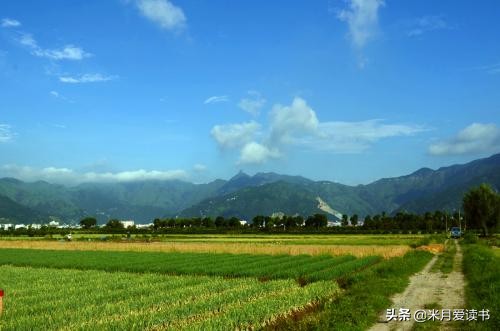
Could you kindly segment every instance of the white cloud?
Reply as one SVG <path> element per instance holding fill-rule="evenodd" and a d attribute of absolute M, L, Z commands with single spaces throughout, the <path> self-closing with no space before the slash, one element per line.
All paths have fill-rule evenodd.
<path fill-rule="evenodd" d="M 309 146 L 314 149 L 322 150 L 326 150 L 339 153 L 358 153 L 368 149 L 371 145 L 380 140 L 386 138 L 402 136 L 410 136 L 428 130 L 421 126 L 402 124 L 384 124 L 381 119 L 370 120 L 355 122 L 344 122 L 340 121 L 324 122 L 319 124 L 317 134 L 312 138 L 303 140 L 302 143 Z"/>
<path fill-rule="evenodd" d="M 31 34 L 26 34 L 22 33 L 20 38 L 19 41 L 22 45 L 27 46 L 33 48 L 38 48 L 38 45 Z"/>
<path fill-rule="evenodd" d="M 195 164 L 193 167 L 194 171 L 198 172 L 202 172 L 206 170 L 207 170 L 207 166 L 203 164 Z"/>
<path fill-rule="evenodd" d="M 4 143 L 8 142 L 12 140 L 14 136 L 14 134 L 11 130 L 11 126 L 7 124 L 0 124 L 0 143 Z"/>
<path fill-rule="evenodd" d="M 169 30 L 175 30 L 182 29 L 186 24 L 186 18 L 184 13 L 181 8 L 176 6 L 168 0 L 137 0 L 136 4 L 142 14 L 147 18 L 157 24 L 162 28 Z"/>
<path fill-rule="evenodd" d="M 474 69 L 484 71 L 489 74 L 500 74 L 500 63 L 496 63 L 494 64 L 481 66 L 473 68 Z"/>
<path fill-rule="evenodd" d="M 244 145 L 240 153 L 240 157 L 238 163 L 241 164 L 261 164 L 267 161 L 271 158 L 276 158 L 280 156 L 280 153 L 276 150 L 272 150 L 265 146 L 256 142 L 251 142 Z"/>
<path fill-rule="evenodd" d="M 260 111 L 265 104 L 267 100 L 263 98 L 259 92 L 255 91 L 248 91 L 248 97 L 241 99 L 238 105 L 241 109 L 255 116 L 259 115 Z"/>
<path fill-rule="evenodd" d="M 218 125 L 214 126 L 211 131 L 211 134 L 221 148 L 229 148 L 240 147 L 254 139 L 255 135 L 257 134 L 261 126 L 256 121 L 252 121 L 244 123 L 238 124 Z"/>
<path fill-rule="evenodd" d="M 8 28 L 9 27 L 17 27 L 21 26 L 21 23 L 18 21 L 14 19 L 7 18 L 3 18 L 1 21 L 1 26 L 4 27 Z"/>
<path fill-rule="evenodd" d="M 68 168 L 47 167 L 39 169 L 25 166 L 9 165 L 4 165 L 1 169 L 2 175 L 17 178 L 26 181 L 30 181 L 43 180 L 54 183 L 71 184 L 77 184 L 85 182 L 127 182 L 147 180 L 166 180 L 185 179 L 188 177 L 186 172 L 182 170 L 157 171 L 157 170 L 148 171 L 143 169 L 132 171 L 114 172 L 85 172 L 81 173 Z"/>
<path fill-rule="evenodd" d="M 307 104 L 305 100 L 299 97 L 295 97 L 290 106 L 275 105 L 271 112 L 271 140 L 276 143 L 290 143 L 296 138 L 308 134 L 313 134 L 317 128 L 319 123 L 315 112 Z"/>
<path fill-rule="evenodd" d="M 212 96 L 208 98 L 204 101 L 204 104 L 218 103 L 223 102 L 228 102 L 229 100 L 228 96 L 224 95 L 220 96 Z"/>
<path fill-rule="evenodd" d="M 378 33 L 378 10 L 385 4 L 383 0 L 349 0 L 349 9 L 346 9 L 339 11 L 337 17 L 348 24 L 349 30 L 349 36 L 353 45 L 358 48 L 363 48 L 367 42 L 373 38 Z"/>
<path fill-rule="evenodd" d="M 44 49 L 38 48 L 33 50 L 33 54 L 40 57 L 44 57 L 55 60 L 81 60 L 92 56 L 92 54 L 84 51 L 82 48 L 71 45 L 67 45 L 60 49 Z"/>
<path fill-rule="evenodd" d="M 75 102 L 73 101 L 54 90 L 53 90 L 48 93 L 52 96 L 52 97 L 58 99 L 71 103 Z"/>
<path fill-rule="evenodd" d="M 77 77 L 69 76 L 60 76 L 59 78 L 60 82 L 74 84 L 82 83 L 103 82 L 113 80 L 117 78 L 117 76 L 107 76 L 97 73 L 93 74 L 84 74 Z"/>
<path fill-rule="evenodd" d="M 295 97 L 290 105 L 275 105 L 270 113 L 270 123 L 265 135 L 256 132 L 262 127 L 256 122 L 252 122 L 240 124 L 232 124 L 224 126 L 215 126 L 212 130 L 212 135 L 221 147 L 238 149 L 240 153 L 239 164 L 256 164 L 263 163 L 273 158 L 281 157 L 286 150 L 293 147 L 308 150 L 324 151 L 336 153 L 358 153 L 367 149 L 380 140 L 393 137 L 409 136 L 428 130 L 423 126 L 407 124 L 387 124 L 382 120 L 376 119 L 354 122 L 336 121 L 320 122 L 314 110 L 301 97 Z"/>
<path fill-rule="evenodd" d="M 34 37 L 30 34 L 23 33 L 19 39 L 19 43 L 30 48 L 31 48 L 31 53 L 36 56 L 48 58 L 54 60 L 81 60 L 92 56 L 92 54 L 85 51 L 81 48 L 70 44 L 66 45 L 62 48 L 58 49 L 44 49 L 40 47 Z"/>
<path fill-rule="evenodd" d="M 498 152 L 500 148 L 500 129 L 494 124 L 473 123 L 462 130 L 454 137 L 449 139 L 432 144 L 429 147 L 429 153 L 433 155 L 451 155 L 470 154 L 486 152 Z"/>
<path fill-rule="evenodd" d="M 444 19 L 440 16 L 424 16 L 417 19 L 413 22 L 411 29 L 407 33 L 408 36 L 412 37 L 421 35 L 426 32 L 435 31 L 433 30 L 449 29 L 450 27 Z"/>

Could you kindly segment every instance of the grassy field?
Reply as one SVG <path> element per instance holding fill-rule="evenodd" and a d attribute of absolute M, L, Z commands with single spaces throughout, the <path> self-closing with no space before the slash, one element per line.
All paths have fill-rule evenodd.
<path fill-rule="evenodd" d="M 500 326 L 500 317 L 498 314 L 500 311 L 500 299 L 497 294 L 500 293 L 500 257 L 498 253 L 498 248 L 492 248 L 480 242 L 477 244 L 470 244 L 464 245 L 464 273 L 467 281 L 466 294 L 466 301 L 468 307 L 476 309 L 489 309 L 491 313 L 491 320 L 481 323 L 473 322 L 468 325 L 469 330 L 498 330 Z"/>
<path fill-rule="evenodd" d="M 6 289 L 5 310 L 0 322 L 0 330 L 45 330 L 50 329 L 83 330 L 120 329 L 124 330 L 141 329 L 161 329 L 168 328 L 198 330 L 224 330 L 264 325 L 280 317 L 305 308 L 326 297 L 333 297 L 340 291 L 335 282 L 327 281 L 319 282 L 303 287 L 298 286 L 293 280 L 278 280 L 266 282 L 260 282 L 254 279 L 240 278 L 229 279 L 221 277 L 191 276 L 165 276 L 156 274 L 112 273 L 90 270 L 57 270 L 45 268 L 34 268 L 3 266 L 0 275 L 0 282 Z"/>
<path fill-rule="evenodd" d="M 253 243 L 223 243 L 210 241 L 200 242 L 130 242 L 126 240 L 118 242 L 94 241 L 74 241 L 70 242 L 60 241 L 32 240 L 0 240 L 0 248 L 16 248 L 62 250 L 132 251 L 141 252 L 199 252 L 245 254 L 300 255 L 304 254 L 313 255 L 344 255 L 348 254 L 360 257 L 379 255 L 385 258 L 389 258 L 397 256 L 401 256 L 411 250 L 410 246 L 404 245 L 356 245 L 351 242 L 349 244 L 319 245 L 307 245 L 303 244 L 299 245 L 289 244 L 285 245 L 278 243 L 262 243 L 257 241 Z"/>
<path fill-rule="evenodd" d="M 71 242 L 52 240 L 0 240 L 0 286 L 6 290 L 4 314 L 0 320 L 0 330 L 37 329 L 94 329 L 180 329 L 197 330 L 246 329 L 363 330 L 377 321 L 379 313 L 390 306 L 390 296 L 404 290 L 410 276 L 421 269 L 431 258 L 433 254 L 409 247 L 437 240 L 426 236 L 381 236 L 388 244 L 374 244 L 375 236 L 309 236 L 314 244 L 300 244 L 296 240 L 307 240 L 308 236 L 248 236 L 239 241 L 233 236 L 194 236 L 192 241 L 184 236 L 152 243 L 123 241 L 113 242 L 80 240 Z"/>
<path fill-rule="evenodd" d="M 398 235 L 388 234 L 382 234 L 372 235 L 368 234 L 354 235 L 330 234 L 326 235 L 322 234 L 267 234 L 263 235 L 257 234 L 238 234 L 234 235 L 228 234 L 198 234 L 194 235 L 190 234 L 161 234 L 153 236 L 151 235 L 141 235 L 131 234 L 131 240 L 142 240 L 146 237 L 161 242 L 180 242 L 197 243 L 201 242 L 222 243 L 278 244 L 283 245 L 387 245 L 413 245 L 418 243 L 424 238 L 428 238 L 430 235 L 420 234 L 402 234 Z M 76 233 L 73 236 L 74 240 L 99 240 L 104 237 L 108 239 L 120 239 L 123 235 L 90 234 Z M 15 236 L 6 236 L 0 237 L 0 240 L 28 240 L 32 241 L 55 240 L 63 238 L 62 234 L 43 237 Z"/>
<path fill-rule="evenodd" d="M 150 272 L 168 274 L 209 275 L 231 277 L 254 277 L 262 279 L 295 279 L 304 282 L 310 282 L 322 280 L 332 280 L 380 262 L 381 258 L 376 256 L 357 258 L 348 255 L 334 257 L 329 255 L 317 256 L 302 255 L 300 256 L 282 255 L 275 256 L 269 255 L 227 254 L 193 253 L 171 253 L 92 251 L 59 251 L 16 249 L 0 249 L 0 265 L 8 265 L 65 269 L 70 269 L 114 271 L 124 271 L 138 273 Z"/>

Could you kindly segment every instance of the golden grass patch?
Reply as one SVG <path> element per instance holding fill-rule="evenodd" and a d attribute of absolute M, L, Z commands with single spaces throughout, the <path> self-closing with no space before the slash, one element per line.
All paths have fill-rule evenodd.
<path fill-rule="evenodd" d="M 344 255 L 349 254 L 359 257 L 377 255 L 387 258 L 401 256 L 412 249 L 408 246 L 402 245 L 299 245 L 285 245 L 250 243 L 214 243 L 156 242 L 148 243 L 126 242 L 73 242 L 8 240 L 10 241 L 0 241 L 0 248 L 13 248 L 36 249 L 59 250 L 99 250 L 122 251 L 157 252 L 196 252 L 246 254 L 269 254 L 274 255 L 283 254 L 298 255 L 302 254 L 315 255 L 327 254 L 334 255 Z"/>
<path fill-rule="evenodd" d="M 418 247 L 417 250 L 421 250 L 428 251 L 435 254 L 443 252 L 445 249 L 445 245 L 443 244 L 428 244 L 430 245 L 426 245 Z"/>

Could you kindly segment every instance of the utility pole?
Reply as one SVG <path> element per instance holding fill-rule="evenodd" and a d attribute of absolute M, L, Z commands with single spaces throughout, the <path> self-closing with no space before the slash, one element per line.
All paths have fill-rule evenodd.
<path fill-rule="evenodd" d="M 459 207 L 458 212 L 458 216 L 459 224 L 460 232 L 462 232 L 461 224 L 460 209 Z"/>

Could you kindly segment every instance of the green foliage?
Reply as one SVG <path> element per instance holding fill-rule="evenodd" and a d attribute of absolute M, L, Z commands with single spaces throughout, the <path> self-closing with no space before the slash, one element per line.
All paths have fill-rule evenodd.
<path fill-rule="evenodd" d="M 123 223 L 119 222 L 121 221 L 116 219 L 111 219 L 106 223 L 106 227 L 109 229 L 124 229 L 124 227 Z"/>
<path fill-rule="evenodd" d="M 485 236 L 489 235 L 490 231 L 498 229 L 500 222 L 500 194 L 496 193 L 489 185 L 483 183 L 479 186 L 471 189 L 464 195 L 463 202 L 463 206 L 466 218 L 469 222 L 470 226 L 474 226 L 482 229 Z"/>
<path fill-rule="evenodd" d="M 60 268 L 91 269 L 109 271 L 144 272 L 154 272 L 168 274 L 188 274 L 275 279 L 289 278 L 294 279 L 305 279 L 309 282 L 336 279 L 380 261 L 379 257 L 354 258 L 353 256 L 342 256 L 334 257 L 329 255 L 317 256 L 302 255 L 298 256 L 284 255 L 217 254 L 203 253 L 175 253 L 88 251 L 61 251 L 10 249 L 0 249 L 0 265 L 7 265 Z"/>
<path fill-rule="evenodd" d="M 456 246 L 453 240 L 448 240 L 445 245 L 445 249 L 438 258 L 432 269 L 433 272 L 439 271 L 445 274 L 447 274 L 453 271 L 454 264 L 454 260 L 456 253 Z"/>
<path fill-rule="evenodd" d="M 249 329 L 253 326 L 260 326 L 268 321 L 325 298 L 335 296 L 338 292 L 338 286 L 333 282 L 319 282 L 303 287 L 298 286 L 293 280 L 276 280 L 264 282 L 246 278 L 229 279 L 222 277 L 159 275 L 153 273 L 137 274 L 119 272 L 113 273 L 89 270 L 84 271 L 2 266 L 0 274 L 0 281 L 7 294 L 4 299 L 5 309 L 0 321 L 0 330 L 57 330 L 61 329 L 100 330 L 184 329 L 219 330 Z"/>
<path fill-rule="evenodd" d="M 343 295 L 324 305 L 322 309 L 300 321 L 285 321 L 281 324 L 268 328 L 275 330 L 286 330 L 290 329 L 297 330 L 366 330 L 378 320 L 379 314 L 389 307 L 391 302 L 390 297 L 396 293 L 402 292 L 408 284 L 409 277 L 423 268 L 431 260 L 432 254 L 422 251 L 412 251 L 402 257 L 385 260 L 369 268 L 341 279 L 340 283 L 344 290 Z"/>
<path fill-rule="evenodd" d="M 97 225 L 97 221 L 96 218 L 92 217 L 86 217 L 81 220 L 80 221 L 80 225 L 85 229 L 89 229 L 96 226 Z"/>
<path fill-rule="evenodd" d="M 474 330 L 497 330 L 500 323 L 500 316 L 497 314 L 500 310 L 500 301 L 497 294 L 500 293 L 500 256 L 496 255 L 490 247 L 478 244 L 472 244 L 470 245 L 464 245 L 463 271 L 467 281 L 466 292 L 466 301 L 468 309 L 489 309 L 491 317 L 490 320 L 482 322 L 470 322 L 466 324 L 467 329 Z"/>

